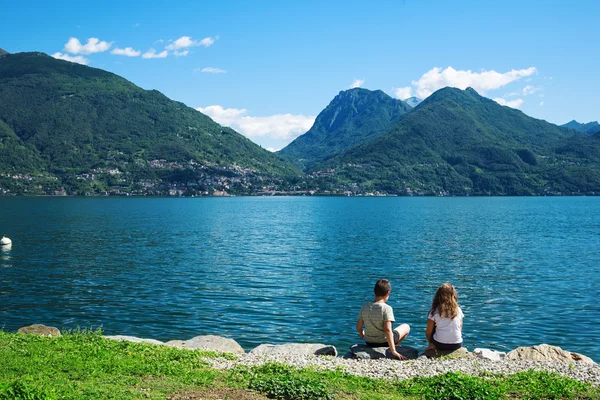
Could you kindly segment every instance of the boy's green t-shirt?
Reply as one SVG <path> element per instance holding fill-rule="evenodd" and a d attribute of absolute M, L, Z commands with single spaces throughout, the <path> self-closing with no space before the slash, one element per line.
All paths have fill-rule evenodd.
<path fill-rule="evenodd" d="M 392 307 L 383 302 L 376 302 L 370 301 L 363 304 L 363 305 L 358 318 L 364 322 L 363 327 L 364 325 L 365 335 L 364 340 L 369 343 L 386 343 L 387 341 L 384 330 L 384 322 L 387 321 L 395 322 L 394 314 Z"/>

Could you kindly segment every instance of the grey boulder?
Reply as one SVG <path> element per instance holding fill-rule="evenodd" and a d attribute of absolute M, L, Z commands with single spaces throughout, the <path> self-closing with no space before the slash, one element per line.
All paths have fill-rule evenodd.
<path fill-rule="evenodd" d="M 322 344 L 306 343 L 290 343 L 288 344 L 275 345 L 271 344 L 262 344 L 250 351 L 250 354 L 261 355 L 322 355 L 337 356 L 337 350 L 334 346 Z"/>
<path fill-rule="evenodd" d="M 57 327 L 46 326 L 42 324 L 35 324 L 29 326 L 23 327 L 17 330 L 19 334 L 29 334 L 48 337 L 58 337 L 62 335 Z"/>
<path fill-rule="evenodd" d="M 372 359 L 393 358 L 390 349 L 387 347 L 370 347 L 366 345 L 362 344 L 355 344 L 350 347 L 351 353 L 353 354 L 353 358 L 358 359 Z M 418 351 L 412 347 L 406 346 L 396 346 L 396 351 L 408 359 L 416 359 L 418 356 Z M 349 354 L 345 356 L 346 358 Z"/>
<path fill-rule="evenodd" d="M 545 344 L 540 344 L 540 345 L 528 347 L 519 347 L 516 349 L 511 351 L 507 354 L 506 359 L 511 360 L 525 360 L 536 361 L 559 362 L 577 362 L 594 364 L 594 361 L 590 358 L 584 355 L 564 350 L 559 347 Z"/>
<path fill-rule="evenodd" d="M 165 343 L 165 345 L 176 348 L 194 350 L 201 349 L 199 350 L 213 351 L 223 353 L 243 354 L 245 353 L 243 349 L 235 340 L 213 335 L 204 335 L 202 336 L 197 336 L 191 339 L 183 341 L 181 340 L 173 340 Z"/>
<path fill-rule="evenodd" d="M 428 358 L 439 358 L 443 357 L 448 359 L 467 358 L 472 357 L 472 354 L 468 352 L 467 348 L 463 347 L 452 351 L 448 351 L 432 349 L 427 350 L 423 354 Z"/>
<path fill-rule="evenodd" d="M 473 354 L 479 358 L 494 361 L 501 361 L 505 359 L 506 355 L 506 353 L 485 348 L 478 348 L 474 349 Z"/>

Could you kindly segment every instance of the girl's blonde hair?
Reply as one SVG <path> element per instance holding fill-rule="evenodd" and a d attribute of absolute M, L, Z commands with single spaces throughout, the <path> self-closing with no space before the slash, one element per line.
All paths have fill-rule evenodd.
<path fill-rule="evenodd" d="M 437 309 L 440 317 L 454 319 L 458 314 L 458 295 L 453 285 L 449 283 L 443 283 L 438 289 L 433 299 L 430 312 L 432 316 Z"/>

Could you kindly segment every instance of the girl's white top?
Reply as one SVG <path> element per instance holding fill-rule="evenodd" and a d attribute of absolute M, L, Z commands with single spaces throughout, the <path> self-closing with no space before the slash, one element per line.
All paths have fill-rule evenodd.
<path fill-rule="evenodd" d="M 462 343 L 462 323 L 464 315 L 460 307 L 458 307 L 458 315 L 453 319 L 445 317 L 444 318 L 440 317 L 438 309 L 436 309 L 433 315 L 429 313 L 428 319 L 435 321 L 435 329 L 433 337 L 434 340 L 440 343 L 449 344 L 455 344 Z"/>

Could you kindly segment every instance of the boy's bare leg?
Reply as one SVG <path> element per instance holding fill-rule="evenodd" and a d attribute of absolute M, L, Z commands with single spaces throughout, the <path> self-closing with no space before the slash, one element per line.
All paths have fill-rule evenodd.
<path fill-rule="evenodd" d="M 398 345 L 409 335 L 410 331 L 410 326 L 407 324 L 402 324 L 393 330 L 398 333 L 395 336 L 395 338 L 399 338 L 395 341 L 395 345 Z"/>

